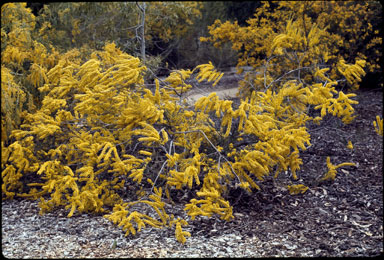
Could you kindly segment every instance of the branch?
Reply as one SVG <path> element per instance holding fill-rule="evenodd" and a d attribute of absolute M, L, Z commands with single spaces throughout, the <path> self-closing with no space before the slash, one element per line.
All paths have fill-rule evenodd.
<path fill-rule="evenodd" d="M 267 87 L 268 88 L 274 83 L 281 80 L 284 77 L 289 74 L 298 70 L 305 69 L 311 69 L 311 67 L 303 67 L 289 71 L 285 73 L 277 79 L 272 81 Z"/>
<path fill-rule="evenodd" d="M 221 153 L 209 139 L 203 131 L 199 129 L 200 130 L 193 130 L 180 132 L 176 132 L 173 134 L 183 134 L 187 133 L 198 132 L 202 134 L 209 143 L 215 150 L 219 155 L 219 162 L 222 156 L 224 159 L 229 165 L 233 174 L 236 176 L 240 184 L 241 182 L 241 181 L 239 177 L 234 170 L 230 161 L 224 156 Z"/>

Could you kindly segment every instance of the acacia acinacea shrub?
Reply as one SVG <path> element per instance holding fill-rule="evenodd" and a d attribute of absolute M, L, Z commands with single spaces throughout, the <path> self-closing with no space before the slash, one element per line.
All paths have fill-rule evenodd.
<path fill-rule="evenodd" d="M 259 189 L 262 181 L 270 175 L 277 177 L 280 173 L 297 180 L 302 161 L 299 154 L 312 144 L 306 125 L 311 122 L 318 123 L 328 114 L 338 117 L 346 124 L 354 119 L 354 94 L 346 94 L 335 89 L 336 82 L 325 75 L 325 70 L 316 71 L 317 82 L 309 85 L 296 80 L 285 80 L 278 89 L 253 92 L 236 106 L 229 100 L 222 100 L 214 93 L 200 99 L 193 105 L 189 105 L 184 98 L 192 85 L 207 80 L 215 85 L 222 76 L 211 63 L 199 65 L 194 70 L 175 70 L 164 80 L 155 80 L 153 86 L 144 82 L 143 77 L 146 67 L 141 64 L 140 60 L 121 51 L 112 44 L 107 44 L 103 51 L 94 51 L 87 61 L 63 58 L 46 73 L 46 83 L 38 88 L 44 96 L 41 108 L 34 113 L 25 113 L 20 129 L 12 131 L 9 145 L 2 141 L 2 195 L 3 199 L 21 197 L 40 200 L 41 214 L 61 206 L 68 210 L 68 218 L 77 212 L 101 213 L 108 219 L 122 227 L 126 234 L 134 234 L 147 226 L 175 228 L 175 236 L 182 244 L 190 234 L 181 228 L 200 216 L 216 216 L 228 221 L 234 218 L 227 193 L 232 184 L 251 193 Z M 176 199 L 172 195 L 175 190 L 189 190 L 193 196 L 183 207 L 189 219 L 185 219 L 168 214 L 165 200 L 170 201 Z M 349 162 L 334 165 L 328 156 L 327 163 L 329 171 L 318 178 L 335 179 L 338 167 L 355 165 Z M 292 194 L 302 193 L 309 188 L 302 184 L 292 184 L 287 187 Z M 311 115 L 307 113 L 310 107 L 316 112 Z"/>

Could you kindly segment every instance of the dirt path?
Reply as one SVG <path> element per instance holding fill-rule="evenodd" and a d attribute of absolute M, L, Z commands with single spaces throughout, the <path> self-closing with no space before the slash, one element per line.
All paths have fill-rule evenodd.
<path fill-rule="evenodd" d="M 226 98 L 235 98 L 238 92 L 238 88 L 236 87 L 233 88 L 216 90 L 214 89 L 213 89 L 209 91 L 207 90 L 200 90 L 198 93 L 194 92 L 187 96 L 187 101 L 191 104 L 195 103 L 198 99 L 202 97 L 207 96 L 213 92 L 215 92 L 219 98 L 223 99 Z"/>
<path fill-rule="evenodd" d="M 224 74 L 217 86 L 213 87 L 210 83 L 199 84 L 199 87 L 196 87 L 189 92 L 188 93 L 186 99 L 190 104 L 194 104 L 198 99 L 202 97 L 207 96 L 213 92 L 215 92 L 220 99 L 234 98 L 237 97 L 238 89 L 238 82 L 244 77 L 244 73 L 242 74 L 236 74 L 236 68 L 232 67 L 224 71 L 223 70 Z M 250 68 L 247 67 L 244 69 L 249 72 Z"/>

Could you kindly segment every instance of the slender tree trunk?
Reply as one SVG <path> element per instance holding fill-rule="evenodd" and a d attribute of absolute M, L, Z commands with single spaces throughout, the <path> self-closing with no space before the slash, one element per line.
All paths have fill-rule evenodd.
<path fill-rule="evenodd" d="M 145 14 L 146 4 L 144 1 L 140 7 L 139 5 L 139 7 L 141 11 L 141 22 L 140 26 L 141 47 L 141 52 L 142 62 L 144 63 L 146 62 L 145 53 Z"/>

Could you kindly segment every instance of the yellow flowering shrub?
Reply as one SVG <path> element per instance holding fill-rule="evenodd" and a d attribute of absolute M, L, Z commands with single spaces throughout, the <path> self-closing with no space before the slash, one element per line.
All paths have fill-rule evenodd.
<path fill-rule="evenodd" d="M 84 212 L 101 213 L 108 219 L 122 227 L 126 234 L 135 234 L 147 226 L 175 228 L 175 236 L 179 242 L 185 243 L 190 233 L 181 229 L 188 224 L 187 220 L 168 214 L 164 198 L 172 202 L 174 190 L 189 190 L 194 197 L 185 203 L 184 211 L 193 220 L 197 217 L 218 215 L 221 219 L 229 221 L 234 218 L 233 209 L 228 200 L 227 191 L 235 184 L 249 192 L 260 189 L 260 183 L 270 175 L 291 174 L 294 180 L 302 163 L 299 153 L 312 144 L 305 124 L 312 121 L 317 122 L 328 113 L 348 122 L 353 119 L 354 94 L 344 94 L 334 88 L 335 82 L 327 78 L 323 71 L 318 73 L 318 83 L 307 85 L 294 80 L 286 81 L 280 89 L 269 88 L 265 91 L 255 91 L 236 105 L 230 100 L 222 100 L 214 93 L 200 99 L 191 107 L 185 100 L 185 95 L 191 87 L 191 82 L 206 80 L 215 84 L 222 76 L 211 63 L 200 65 L 192 69 L 174 71 L 164 80 L 155 79 L 155 87 L 150 87 L 144 80 L 143 75 L 146 70 L 139 59 L 126 54 L 112 43 L 106 45 L 102 51 L 94 51 L 85 62 L 70 53 L 62 56 L 54 67 L 47 71 L 45 82 L 38 89 L 44 96 L 41 107 L 35 113 L 24 113 L 21 128 L 12 131 L 10 144 L 2 143 L 2 198 L 22 197 L 40 200 L 41 214 L 61 206 L 68 210 L 68 217 Z M 336 166 L 327 162 L 331 172 L 324 178 L 334 178 L 338 167 L 352 165 L 345 162 Z M 291 194 L 303 193 L 308 189 L 303 185 L 289 185 Z M 306 112 L 309 106 L 315 106 L 317 115 L 309 116 Z"/>
<path fill-rule="evenodd" d="M 1 89 L 2 141 L 7 141 L 11 130 L 19 128 L 21 121 L 21 114 L 23 110 L 31 112 L 37 109 L 41 104 L 41 97 L 38 88 L 44 84 L 47 80 L 46 72 L 55 66 L 59 58 L 59 53 L 51 44 L 44 45 L 36 35 L 36 19 L 30 9 L 26 8 L 26 3 L 5 3 L 1 8 L 1 74 L 2 74 Z"/>
<path fill-rule="evenodd" d="M 43 7 L 39 16 L 35 17 L 25 3 L 7 3 L 1 6 L 1 41 L 2 91 L 1 100 L 2 128 L 1 132 L 3 141 L 7 141 L 11 131 L 18 128 L 21 122 L 20 113 L 24 110 L 32 112 L 41 106 L 42 94 L 37 90 L 47 82 L 47 74 L 61 59 L 64 63 L 63 55 L 77 63 L 87 57 L 96 49 L 102 49 L 105 42 L 112 40 L 132 51 L 137 44 L 137 29 L 139 12 L 135 3 L 126 3 L 112 2 L 110 3 L 51 3 Z M 147 45 L 153 45 L 152 38 L 167 41 L 183 35 L 192 23 L 194 18 L 200 16 L 201 4 L 192 2 L 177 2 L 173 3 L 151 2 L 148 6 L 146 21 L 146 26 L 149 33 L 146 34 Z M 161 63 L 157 57 L 149 59 L 148 65 Z M 17 97 L 12 93 L 19 93 Z M 161 19 L 168 16 L 170 19 Z M 172 17 L 167 14 L 172 13 Z"/>
<path fill-rule="evenodd" d="M 253 18 L 247 19 L 248 26 L 239 26 L 236 21 L 234 22 L 216 20 L 209 28 L 210 37 L 202 37 L 201 41 L 211 41 L 215 47 L 219 47 L 225 43 L 231 43 L 233 49 L 239 51 L 238 68 L 241 73 L 241 66 L 252 66 L 254 71 L 247 73 L 241 87 L 243 97 L 249 95 L 251 91 L 280 87 L 278 83 L 288 78 L 295 78 L 301 83 L 310 85 L 318 81 L 315 76 L 317 71 L 326 73 L 327 78 L 337 82 L 339 86 L 347 85 L 353 89 L 357 89 L 359 83 L 366 73 L 363 69 L 365 66 L 367 71 L 381 74 L 380 62 L 382 55 L 381 49 L 382 39 L 379 32 L 380 28 L 381 4 L 376 1 L 361 2 L 351 1 L 281 1 L 277 2 L 262 2 L 261 7 L 257 8 Z"/>

